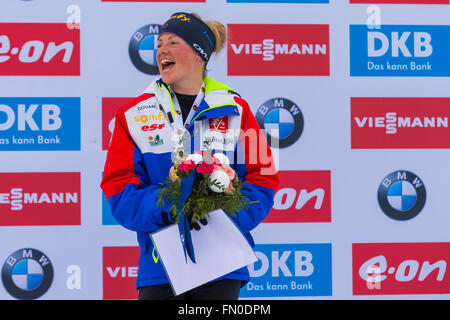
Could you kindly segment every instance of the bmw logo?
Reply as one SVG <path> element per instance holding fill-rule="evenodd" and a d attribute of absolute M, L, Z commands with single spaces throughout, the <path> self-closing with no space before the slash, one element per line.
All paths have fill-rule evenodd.
<path fill-rule="evenodd" d="M 267 101 L 259 107 L 256 113 L 256 119 L 259 125 L 265 132 L 270 145 L 274 147 L 284 148 L 289 146 L 296 142 L 302 133 L 304 125 L 304 120 L 300 108 L 295 103 L 288 99 L 284 98 L 274 98 Z"/>
<path fill-rule="evenodd" d="M 49 289 L 53 279 L 53 267 L 48 257 L 38 250 L 30 248 L 25 248 L 16 251 L 7 258 L 2 267 L 2 280 L 5 288 L 14 298 L 27 300 L 39 298 Z"/>
<path fill-rule="evenodd" d="M 392 172 L 392 173 L 385 177 L 380 184 L 378 191 L 378 202 L 383 212 L 389 217 L 396 220 L 408 220 L 413 218 L 418 215 L 425 205 L 426 197 L 426 192 L 425 187 L 422 181 L 418 176 L 411 172 L 403 170 Z"/>
<path fill-rule="evenodd" d="M 144 73 L 148 74 L 155 75 L 159 74 L 156 58 L 157 46 L 157 39 L 160 31 L 161 25 L 156 24 L 152 24 L 143 27 L 134 33 L 130 41 L 129 46 L 129 52 L 130 58 L 134 66 L 139 70 Z"/>

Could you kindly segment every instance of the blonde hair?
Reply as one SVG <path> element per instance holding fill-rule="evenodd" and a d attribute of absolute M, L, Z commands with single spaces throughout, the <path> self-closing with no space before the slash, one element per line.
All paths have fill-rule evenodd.
<path fill-rule="evenodd" d="M 222 50 L 225 45 L 226 41 L 226 29 L 224 25 L 220 22 L 215 20 L 204 21 L 197 13 L 191 13 L 191 16 L 192 15 L 204 22 L 205 22 L 212 31 L 215 37 L 216 43 L 215 42 L 215 47 L 213 51 L 217 54 Z"/>

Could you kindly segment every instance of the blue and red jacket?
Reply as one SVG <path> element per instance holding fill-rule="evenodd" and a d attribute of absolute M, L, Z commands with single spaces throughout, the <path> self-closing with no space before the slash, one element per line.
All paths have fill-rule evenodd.
<path fill-rule="evenodd" d="M 162 210 L 169 212 L 171 203 L 162 208 L 158 206 L 159 184 L 167 179 L 172 163 L 172 151 L 180 130 L 187 130 L 191 136 L 191 152 L 202 151 L 203 141 L 208 137 L 214 152 L 221 152 L 228 156 L 232 167 L 243 182 L 242 191 L 252 203 L 248 208 L 240 211 L 232 218 L 251 245 L 255 246 L 250 231 L 263 221 L 272 207 L 274 194 L 279 182 L 271 151 L 247 102 L 225 85 L 206 77 L 192 109 L 184 124 L 174 93 L 160 80 L 155 80 L 143 94 L 122 106 L 115 115 L 115 125 L 104 169 L 101 187 L 109 202 L 113 216 L 123 227 L 137 232 L 137 238 L 140 248 L 140 254 L 136 287 L 150 286 L 169 282 L 149 234 L 166 226 L 161 214 Z M 244 267 L 222 277 L 230 279 L 249 281 L 248 269 Z"/>

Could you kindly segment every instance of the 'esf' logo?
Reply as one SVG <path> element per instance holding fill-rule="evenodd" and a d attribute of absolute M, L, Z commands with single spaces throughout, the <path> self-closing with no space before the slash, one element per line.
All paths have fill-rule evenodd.
<path fill-rule="evenodd" d="M 29 248 L 25 248 L 16 251 L 7 258 L 2 267 L 2 280 L 5 288 L 9 294 L 18 299 L 35 299 L 40 297 L 48 291 L 53 279 L 53 268 L 51 263 L 47 256 L 38 250 Z"/>
<path fill-rule="evenodd" d="M 0 23 L 0 45 L 1 49 L 0 60 L 0 75 L 31 75 L 76 76 L 80 75 L 80 30 L 76 28 L 72 29 L 68 28 L 65 23 Z"/>
<path fill-rule="evenodd" d="M 274 98 L 267 101 L 259 107 L 256 113 L 256 119 L 259 125 L 265 132 L 269 143 L 272 147 L 285 148 L 295 143 L 302 134 L 304 125 L 304 119 L 300 108 L 291 100 L 284 98 Z"/>
<path fill-rule="evenodd" d="M 424 184 L 418 176 L 411 172 L 402 170 L 400 170 L 392 173 L 385 177 L 381 183 L 378 190 L 378 201 L 381 208 L 386 215 L 391 218 L 397 220 L 408 220 L 418 215 L 425 205 L 426 197 L 426 192 Z"/>
<path fill-rule="evenodd" d="M 66 150 L 80 150 L 80 98 L 0 98 L 0 151 L 23 151 Z"/>
<path fill-rule="evenodd" d="M 143 27 L 134 33 L 130 41 L 129 46 L 129 52 L 130 58 L 134 66 L 139 70 L 144 73 L 148 74 L 155 75 L 159 74 L 156 58 L 157 48 L 157 39 L 160 31 L 161 25 L 156 24 L 152 24 Z"/>
<path fill-rule="evenodd" d="M 427 26 L 384 25 L 378 30 L 369 29 L 366 25 L 350 25 L 350 53 L 351 59 L 350 72 L 351 76 L 450 76 L 450 34 L 450 26 L 431 25 Z"/>
<path fill-rule="evenodd" d="M 332 294 L 331 257 L 331 244 L 259 244 L 253 249 L 259 260 L 248 267 L 250 274 L 250 280 L 241 290 L 240 297 L 265 297 L 288 296 L 329 296 Z"/>

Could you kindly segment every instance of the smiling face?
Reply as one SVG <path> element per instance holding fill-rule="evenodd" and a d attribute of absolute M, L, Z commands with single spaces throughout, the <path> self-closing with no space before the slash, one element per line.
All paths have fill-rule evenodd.
<path fill-rule="evenodd" d="M 175 92 L 183 94 L 197 94 L 203 82 L 203 78 L 204 62 L 183 39 L 171 33 L 162 33 L 157 40 L 157 48 L 158 48 L 156 56 L 159 71 L 163 81 L 171 86 L 171 87 Z"/>

